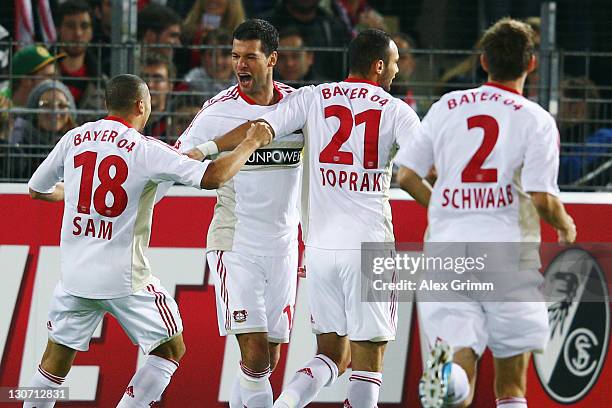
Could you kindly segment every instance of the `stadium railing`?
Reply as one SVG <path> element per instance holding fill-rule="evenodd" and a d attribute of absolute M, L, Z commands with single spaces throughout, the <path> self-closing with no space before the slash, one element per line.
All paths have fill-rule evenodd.
<path fill-rule="evenodd" d="M 571 52 L 560 50 L 553 50 L 558 58 L 549 60 L 558 62 L 558 80 L 550 85 L 551 94 L 559 95 L 554 114 L 560 131 L 561 154 L 560 187 L 567 191 L 612 191 L 612 86 L 597 85 L 588 79 L 588 74 L 597 61 L 612 58 L 612 53 Z M 431 105 L 444 93 L 450 90 L 478 86 L 486 78 L 479 66 L 477 52 L 473 50 L 412 49 L 410 53 L 413 60 L 414 72 L 409 76 L 398 74 L 393 84 L 392 93 L 412 105 L 422 118 Z M 0 182 L 25 182 L 52 148 L 52 144 L 15 145 L 9 142 L 16 117 L 46 112 L 53 113 L 53 109 L 27 109 L 8 105 L 0 99 Z M 170 124 L 180 121 L 184 123 L 192 113 L 174 110 L 173 106 L 186 96 L 196 100 L 199 105 L 222 89 L 222 84 L 213 81 L 205 87 L 207 91 L 193 89 L 183 83 L 183 78 L 170 78 L 174 89 L 169 93 L 167 105 L 163 112 L 152 112 L 152 117 L 166 115 Z M 138 62 L 146 54 L 168 45 L 143 46 L 136 44 L 88 44 L 88 49 L 95 57 L 99 73 L 104 71 L 103 54 L 113 47 L 132 48 Z M 312 51 L 316 58 L 324 53 L 332 53 L 339 66 L 338 72 L 347 72 L 347 53 L 345 48 L 330 48 L 310 47 L 303 49 L 281 49 L 281 51 Z M 103 104 L 96 107 L 72 110 L 77 124 L 104 116 Z M 229 46 L 181 46 L 173 51 L 190 57 L 192 50 L 220 52 L 229 50 Z M 78 81 L 89 81 L 102 96 L 108 76 L 101 76 L 72 79 Z M 19 78 L 9 70 L 0 73 L 0 89 L 9 86 Z M 536 80 L 527 80 L 526 91 L 536 102 L 540 88 Z M 565 66 L 583 66 L 584 75 L 579 78 L 565 74 Z M 16 50 L 16 43 L 0 42 L 0 48 Z M 179 135 L 167 134 L 165 141 L 172 144 Z M 55 44 L 49 47 L 52 53 L 57 53 L 63 44 Z M 307 83 L 287 81 L 289 85 L 300 86 Z M 339 75 L 326 80 L 341 80 L 343 76 Z M 132 73 L 139 74 L 138 63 Z M 63 80 L 60 74 L 56 79 Z"/>

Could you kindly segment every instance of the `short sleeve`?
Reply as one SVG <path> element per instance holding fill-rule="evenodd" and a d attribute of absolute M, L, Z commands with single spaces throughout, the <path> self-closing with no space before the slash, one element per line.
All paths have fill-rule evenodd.
<path fill-rule="evenodd" d="M 433 139 L 433 135 L 436 109 L 434 104 L 420 125 L 416 127 L 414 134 L 409 134 L 403 135 L 400 144 L 400 148 L 396 157 L 396 163 L 401 166 L 409 168 L 416 172 L 421 177 L 425 177 L 434 164 Z"/>
<path fill-rule="evenodd" d="M 418 116 L 414 111 L 407 103 L 398 100 L 397 105 L 394 130 L 396 143 L 401 147 L 407 144 L 410 139 L 414 137 L 421 127 L 421 122 Z"/>
<path fill-rule="evenodd" d="M 28 183 L 28 187 L 33 190 L 40 193 L 50 193 L 54 191 L 55 184 L 64 178 L 64 163 L 66 155 L 66 147 L 65 145 L 67 138 L 66 134 L 56 145 L 52 151 L 36 170 Z"/>
<path fill-rule="evenodd" d="M 203 106 L 193 119 L 189 126 L 177 140 L 173 146 L 181 152 L 185 152 L 190 150 L 200 144 L 213 139 L 220 135 L 213 130 L 217 127 L 211 125 L 211 121 L 207 111 L 207 108 L 212 104 L 212 100 L 208 100 Z"/>
<path fill-rule="evenodd" d="M 559 168 L 559 133 L 554 119 L 546 113 L 547 118 L 541 125 L 537 127 L 538 130 L 528 135 L 528 141 L 521 174 L 521 179 L 524 191 L 529 192 L 545 192 L 556 196 L 560 193 L 557 183 Z"/>
<path fill-rule="evenodd" d="M 313 102 L 314 96 L 314 86 L 306 86 L 284 97 L 278 104 L 276 109 L 263 115 L 261 119 L 265 120 L 274 130 L 276 136 L 287 135 L 291 134 L 305 126 L 307 119 L 309 108 Z"/>
<path fill-rule="evenodd" d="M 190 159 L 186 156 L 181 154 L 174 148 L 162 142 L 152 139 L 147 139 L 145 161 L 147 166 L 150 179 L 158 183 L 165 181 L 171 181 L 193 187 L 200 188 L 200 184 L 203 176 L 211 160 L 206 160 L 202 162 Z"/>

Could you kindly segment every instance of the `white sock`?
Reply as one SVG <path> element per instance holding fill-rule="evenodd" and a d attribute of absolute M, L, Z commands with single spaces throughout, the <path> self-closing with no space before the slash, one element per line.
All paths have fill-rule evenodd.
<path fill-rule="evenodd" d="M 501 398 L 496 400 L 496 407 L 501 408 L 527 408 L 527 402 L 526 398 L 518 397 L 508 397 L 506 398 Z"/>
<path fill-rule="evenodd" d="M 39 365 L 38 369 L 34 375 L 30 383 L 31 388 L 32 387 L 50 389 L 56 389 L 60 387 L 64 381 L 64 378 L 54 375 L 42 369 L 40 365 Z M 50 401 L 48 402 L 24 402 L 23 407 L 26 408 L 51 408 L 55 406 L 55 401 Z"/>
<path fill-rule="evenodd" d="M 297 371 L 291 380 L 286 386 L 274 405 L 274 408 L 301 408 L 312 402 L 323 387 L 332 385 L 338 377 L 338 369 L 335 363 L 325 355 L 319 354 Z"/>
<path fill-rule="evenodd" d="M 132 408 L 149 407 L 152 402 L 159 401 L 163 392 L 168 385 L 173 374 L 178 367 L 178 363 L 170 360 L 153 355 L 149 355 L 145 363 L 133 376 L 122 398 L 116 408 Z"/>
<path fill-rule="evenodd" d="M 273 395 L 271 386 L 269 381 L 270 369 L 269 365 L 265 370 L 257 372 L 250 369 L 240 362 L 240 381 L 239 379 L 241 401 L 244 408 L 272 408 L 273 400 Z"/>
<path fill-rule="evenodd" d="M 378 372 L 358 371 L 353 371 L 349 379 L 348 395 L 344 403 L 344 408 L 377 408 L 378 399 L 380 387 L 382 383 L 382 373 Z"/>
<path fill-rule="evenodd" d="M 448 394 L 444 401 L 445 405 L 451 407 L 457 405 L 468 398 L 470 393 L 470 385 L 467 374 L 461 366 L 453 362 L 450 375 Z"/>
<path fill-rule="evenodd" d="M 241 393 L 240 380 L 241 376 L 240 371 L 236 377 L 235 377 L 231 392 L 229 403 L 229 408 L 243 408 L 243 405 L 241 397 Z"/>

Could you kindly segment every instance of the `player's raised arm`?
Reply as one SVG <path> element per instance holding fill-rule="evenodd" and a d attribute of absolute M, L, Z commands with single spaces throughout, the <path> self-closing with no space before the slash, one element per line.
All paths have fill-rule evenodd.
<path fill-rule="evenodd" d="M 272 139 L 272 134 L 269 126 L 263 123 L 258 123 L 248 122 L 248 127 L 244 132 L 244 139 L 229 153 L 220 157 L 209 164 L 201 180 L 201 187 L 205 189 L 213 189 L 217 188 L 236 175 L 240 169 L 246 162 L 252 153 L 259 148 L 268 144 Z M 240 127 L 245 127 L 246 124 Z"/>
<path fill-rule="evenodd" d="M 253 123 L 262 121 L 248 121 L 214 140 L 207 141 L 185 152 L 187 156 L 193 159 L 201 161 L 207 157 L 218 153 L 222 151 L 229 151 L 234 149 L 242 143 L 246 139 L 248 131 Z"/>
<path fill-rule="evenodd" d="M 208 156 L 223 151 L 228 151 L 237 147 L 246 137 L 247 132 L 252 124 L 258 122 L 262 122 L 269 127 L 273 138 L 277 135 L 283 135 L 290 134 L 301 128 L 305 125 L 309 104 L 307 100 L 313 94 L 313 87 L 304 87 L 285 97 L 278 105 L 277 109 L 266 114 L 256 121 L 248 121 L 212 141 L 208 141 L 197 146 L 197 147 L 186 152 L 187 156 L 193 159 L 202 160 Z"/>

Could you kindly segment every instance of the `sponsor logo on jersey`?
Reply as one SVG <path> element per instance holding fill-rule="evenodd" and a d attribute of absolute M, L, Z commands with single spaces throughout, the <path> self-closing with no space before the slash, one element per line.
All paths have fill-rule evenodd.
<path fill-rule="evenodd" d="M 125 393 L 126 394 L 132 398 L 135 398 L 134 395 L 133 385 L 132 387 L 131 385 L 127 387 Z"/>
<path fill-rule="evenodd" d="M 301 157 L 301 148 L 270 148 L 268 149 L 259 149 L 252 153 L 245 165 L 258 166 L 266 165 L 267 166 L 282 166 L 299 164 Z"/>
<path fill-rule="evenodd" d="M 237 311 L 233 311 L 233 318 L 236 323 L 242 323 L 246 321 L 247 319 L 248 314 L 246 310 L 235 310 Z"/>
<path fill-rule="evenodd" d="M 551 263 L 545 273 L 544 291 L 547 295 L 550 330 L 549 344 L 544 353 L 535 355 L 534 359 L 537 375 L 545 390 L 555 401 L 566 404 L 572 404 L 584 397 L 595 385 L 603 367 L 607 352 L 610 333 L 610 316 L 609 295 L 604 273 L 597 261 L 589 252 L 579 248 L 573 248 L 561 252 Z"/>
<path fill-rule="evenodd" d="M 49 330 L 53 330 L 52 324 L 50 320 L 48 320 L 47 323 L 47 329 Z"/>

